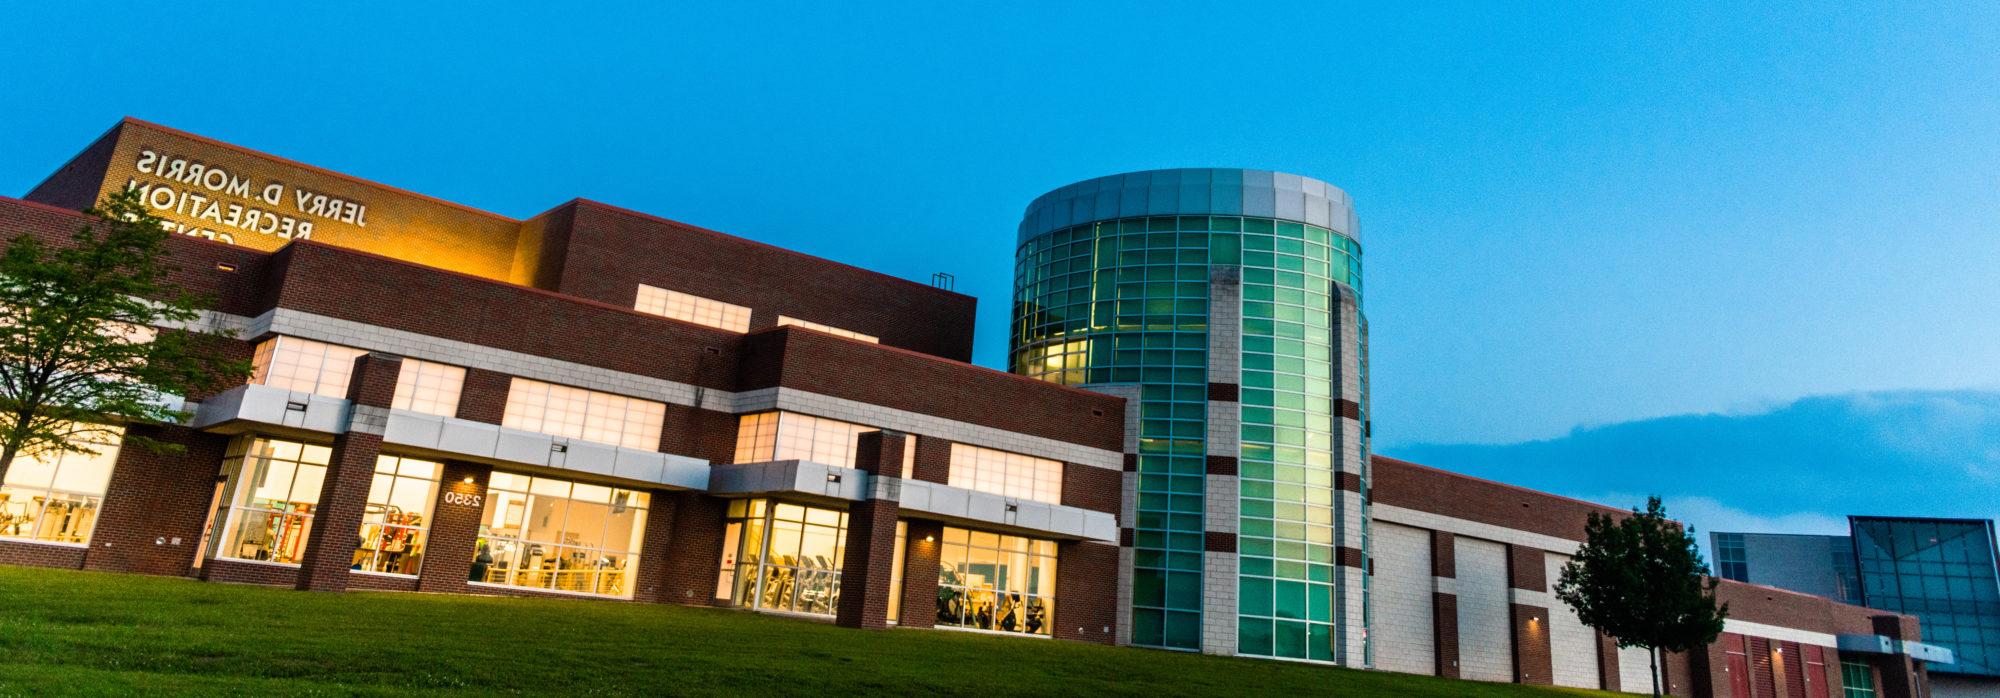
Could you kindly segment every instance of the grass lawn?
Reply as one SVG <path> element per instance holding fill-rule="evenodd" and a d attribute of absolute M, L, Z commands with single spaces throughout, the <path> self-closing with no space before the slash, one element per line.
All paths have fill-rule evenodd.
<path fill-rule="evenodd" d="M 156 577 L 0 566 L 0 695 L 141 693 L 268 694 L 681 694 L 927 693 L 965 695 L 1021 694 L 1517 696 L 1598 695 L 1283 663 L 932 630 L 856 631 L 824 624 L 730 610 L 569 599 L 525 599 L 403 593 L 324 594 Z"/>

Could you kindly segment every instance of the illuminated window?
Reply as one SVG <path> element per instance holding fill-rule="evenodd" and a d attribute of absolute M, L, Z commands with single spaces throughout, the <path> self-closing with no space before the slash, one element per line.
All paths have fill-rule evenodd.
<path fill-rule="evenodd" d="M 837 607 L 846 538 L 847 512 L 755 499 L 732 501 L 727 511 L 725 568 L 719 587 L 731 590 L 729 598 L 738 605 L 763 610 L 833 616 Z"/>
<path fill-rule="evenodd" d="M 638 563 L 649 502 L 648 493 L 549 478 L 494 472 L 488 488 L 469 580 L 475 583 L 523 587 L 573 593 L 629 598 L 632 592 L 631 576 Z"/>
<path fill-rule="evenodd" d="M 96 453 L 44 453 L 16 458 L 7 471 L 4 486 L 0 486 L 0 538 L 19 539 L 59 543 L 87 544 L 100 511 L 122 438 L 122 427 L 102 427 L 71 435 L 75 440 Z"/>
<path fill-rule="evenodd" d="M 448 417 L 455 416 L 466 372 L 464 368 L 431 362 L 406 358 L 402 360 L 392 405 L 394 409 L 407 410 Z"/>
<path fill-rule="evenodd" d="M 735 463 L 752 463 L 779 460 L 800 460 L 848 468 L 854 467 L 859 435 L 879 428 L 789 412 L 766 412 L 743 415 L 740 419 Z M 901 477 L 910 477 L 914 465 L 915 437 L 905 434 Z"/>
<path fill-rule="evenodd" d="M 751 309 L 745 306 L 736 305 L 676 291 L 640 284 L 634 309 L 642 312 L 741 333 L 749 329 Z"/>
<path fill-rule="evenodd" d="M 1056 543 L 1049 541 L 945 527 L 940 548 L 939 595 L 936 625 L 1039 635 L 1050 635 L 1056 575 Z"/>
<path fill-rule="evenodd" d="M 442 465 L 437 462 L 383 455 L 378 457 L 360 531 L 360 540 L 351 566 L 353 570 L 417 576 L 422 563 L 432 505 L 436 499 Z"/>
<path fill-rule="evenodd" d="M 665 407 L 663 403 L 518 378 L 512 379 L 502 426 L 553 435 L 568 437 L 650 451 L 659 450 Z"/>
<path fill-rule="evenodd" d="M 330 447 L 254 437 L 233 442 L 223 465 L 228 478 L 225 519 L 228 524 L 215 552 L 216 557 L 297 565 L 304 551 L 330 455 Z"/>
<path fill-rule="evenodd" d="M 949 485 L 998 495 L 1061 504 L 1062 462 L 985 448 L 954 443 L 951 450 Z"/>
<path fill-rule="evenodd" d="M 337 398 L 345 398 L 354 363 L 366 350 L 291 337 L 280 336 L 264 341 L 256 347 L 253 359 L 254 369 L 250 383 Z"/>
<path fill-rule="evenodd" d="M 797 326 L 849 338 L 871 343 L 879 343 L 879 338 L 874 336 L 781 315 L 778 319 L 778 326 Z"/>

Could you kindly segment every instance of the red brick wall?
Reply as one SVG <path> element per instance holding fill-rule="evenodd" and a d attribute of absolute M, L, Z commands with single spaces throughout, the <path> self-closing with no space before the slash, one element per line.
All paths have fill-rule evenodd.
<path fill-rule="evenodd" d="M 215 491 L 215 485 L 229 437 L 148 425 L 132 425 L 128 432 L 182 446 L 181 453 L 158 453 L 133 445 L 122 446 L 107 489 L 105 505 L 92 537 L 92 547 L 85 568 L 167 575 L 187 575 L 195 560 Z M 156 544 L 164 537 L 166 545 Z"/>
<path fill-rule="evenodd" d="M 492 468 L 488 465 L 458 461 L 444 461 L 440 481 L 439 498 L 434 503 L 419 585 L 420 590 L 428 592 L 465 592 L 474 560 L 479 527 Z"/>
<path fill-rule="evenodd" d="M 297 587 L 302 590 L 341 591 L 345 589 L 366 503 L 382 441 L 380 435 L 351 431 L 336 436 L 308 535 L 308 542 L 301 556 Z"/>
<path fill-rule="evenodd" d="M 126 125 L 120 122 L 75 156 L 23 197 L 24 199 L 65 209 L 79 211 L 94 206 L 105 182 L 105 177 L 120 132 Z"/>
<path fill-rule="evenodd" d="M 1120 511 L 1123 493 L 1123 475 L 1121 471 L 1074 463 L 1063 463 L 1062 505 L 1117 515 Z"/>
<path fill-rule="evenodd" d="M 0 541 L 0 564 L 79 569 L 85 565 L 86 548 L 73 546 L 37 544 L 8 539 Z"/>
<path fill-rule="evenodd" d="M 921 520 L 905 520 L 906 526 L 905 564 L 898 622 L 901 627 L 916 628 L 930 628 L 935 626 L 937 610 L 941 553 L 942 523 Z"/>
<path fill-rule="evenodd" d="M 667 453 L 703 459 L 718 464 L 733 462 L 740 418 L 733 414 L 677 404 L 668 404 L 665 411 L 660 450 Z"/>
<path fill-rule="evenodd" d="M 636 568 L 633 573 L 633 600 L 648 602 L 676 601 L 669 597 L 668 584 L 675 567 L 672 557 L 672 538 L 676 499 L 671 491 L 655 490 L 650 493 L 646 522 L 642 540 L 642 548 Z"/>
<path fill-rule="evenodd" d="M 468 368 L 462 386 L 456 416 L 461 419 L 490 424 L 500 424 L 503 420 L 512 378 L 507 374 L 476 368 Z"/>
<path fill-rule="evenodd" d="M 745 337 L 740 390 L 782 386 L 1114 451 L 1123 451 L 1123 398 L 1059 386 L 1029 378 L 797 328 L 782 328 L 754 333 Z"/>
<path fill-rule="evenodd" d="M 673 526 L 666 553 L 671 567 L 664 580 L 662 598 L 677 603 L 697 605 L 714 605 L 723 603 L 715 598 L 725 530 L 726 500 L 694 492 L 681 492 L 671 495 L 676 499 Z"/>
<path fill-rule="evenodd" d="M 210 581 L 294 587 L 299 571 L 298 567 L 223 559 L 211 559 L 204 561 L 199 578 Z"/>
<path fill-rule="evenodd" d="M 175 235 L 169 237 L 167 263 L 175 269 L 168 278 L 178 286 L 214 300 L 213 309 L 241 315 L 255 315 L 269 306 L 260 303 L 265 268 L 270 254 L 193 237 Z M 19 235 L 34 235 L 46 243 L 60 246 L 67 245 L 78 228 L 96 219 L 68 209 L 0 196 L 0 240 L 10 240 Z M 234 265 L 237 271 L 223 271 L 217 264 Z"/>
<path fill-rule="evenodd" d="M 1513 630 L 1514 664 L 1517 683 L 1539 685 L 1552 685 L 1552 652 L 1548 610 L 1541 607 L 1510 603 L 1510 618 Z"/>
<path fill-rule="evenodd" d="M 896 529 L 900 508 L 895 501 L 873 499 L 849 504 L 846 547 L 841 574 L 836 623 L 846 627 L 877 629 L 886 627 Z"/>
<path fill-rule="evenodd" d="M 1111 644 L 1116 644 L 1117 612 L 1117 586 L 1119 578 L 1119 548 L 1115 545 L 1080 541 L 1059 543 L 1053 636 L 1057 638 Z"/>
<path fill-rule="evenodd" d="M 913 479 L 941 484 L 948 484 L 950 471 L 950 455 L 952 442 L 948 440 L 929 436 L 918 435 L 916 441 L 916 454 L 913 461 Z"/>
<path fill-rule="evenodd" d="M 413 592 L 419 589 L 419 580 L 405 577 L 396 577 L 362 573 L 358 572 L 349 572 L 345 587 L 350 590 L 380 591 Z"/>
<path fill-rule="evenodd" d="M 772 326 L 780 314 L 879 337 L 884 344 L 960 361 L 971 360 L 975 298 L 707 230 L 590 201 L 577 200 L 546 214 L 552 230 L 567 222 L 567 248 L 560 257 L 560 281 L 550 288 L 571 295 L 629 308 L 641 283 L 753 308 L 753 329 Z"/>
<path fill-rule="evenodd" d="M 1589 513 L 1627 514 L 1621 510 L 1471 477 L 1381 456 L 1373 456 L 1371 502 L 1384 504 L 1578 541 L 1585 540 L 1584 527 Z"/>
<path fill-rule="evenodd" d="M 1459 658 L 1459 645 L 1456 595 L 1433 591 L 1433 638 L 1437 677 L 1456 678 L 1460 677 Z"/>

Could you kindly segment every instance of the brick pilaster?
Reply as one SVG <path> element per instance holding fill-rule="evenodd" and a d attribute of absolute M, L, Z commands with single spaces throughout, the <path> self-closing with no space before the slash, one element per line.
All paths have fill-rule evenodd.
<path fill-rule="evenodd" d="M 870 499 L 852 504 L 849 509 L 846 548 L 842 568 L 841 589 L 835 621 L 838 626 L 859 628 L 883 628 L 887 626 L 887 608 L 893 569 L 896 523 L 900 513 L 898 501 L 871 490 Z M 861 434 L 857 440 L 856 467 L 872 477 L 899 475 L 906 438 L 899 432 L 872 431 Z"/>
<path fill-rule="evenodd" d="M 1606 691 L 1617 692 L 1621 691 L 1621 683 L 1616 642 L 1612 637 L 1601 632 L 1593 631 L 1595 635 L 1595 650 L 1600 688 Z M 1719 643 L 1710 646 L 1718 647 Z"/>
<path fill-rule="evenodd" d="M 916 454 L 914 460 L 913 479 L 941 484 L 948 484 L 950 469 L 950 460 L 951 442 L 945 439 L 918 434 L 916 438 Z"/>
<path fill-rule="evenodd" d="M 1460 678 L 1457 601 L 1456 588 L 1448 586 L 1455 577 L 1455 538 L 1453 534 L 1440 531 L 1431 531 L 1431 570 L 1435 587 L 1432 595 L 1433 611 L 1433 637 L 1436 676 L 1450 678 Z"/>
<path fill-rule="evenodd" d="M 1546 608 L 1518 603 L 1510 604 L 1510 617 L 1512 625 L 1515 678 L 1517 683 L 1536 685 L 1552 685 L 1552 650 L 1550 638 L 1549 614 Z"/>
<path fill-rule="evenodd" d="M 482 571 L 492 562 L 478 563 L 477 537 L 492 468 L 488 465 L 446 460 L 442 468 L 439 497 L 435 503 L 417 590 L 428 592 L 465 592 L 475 564 L 479 564 Z"/>
<path fill-rule="evenodd" d="M 661 601 L 694 605 L 719 605 L 727 602 L 715 598 L 719 577 L 728 500 L 694 492 L 679 492 L 672 495 L 674 500 L 671 530 L 665 543 L 664 562 L 669 566 L 660 597 Z M 650 541 L 646 544 L 649 550 L 655 547 Z"/>
<path fill-rule="evenodd" d="M 677 501 L 668 490 L 649 492 L 647 516 L 641 542 L 642 547 L 632 575 L 633 600 L 648 602 L 684 602 L 691 599 L 674 599 L 667 586 L 674 570 L 671 553 L 674 511 Z"/>
<path fill-rule="evenodd" d="M 346 398 L 353 404 L 353 415 L 346 431 L 335 437 L 295 585 L 298 590 L 345 591 L 354 554 L 380 448 L 388 407 L 392 402 L 401 362 L 401 357 L 372 353 L 355 358 Z"/>
<path fill-rule="evenodd" d="M 1080 640 L 1105 644 L 1117 644 L 1118 612 L 1117 602 L 1120 565 L 1119 546 L 1106 543 L 1075 541 L 1058 543 L 1058 560 L 1053 621 L 1053 636 L 1062 639 Z"/>
<path fill-rule="evenodd" d="M 909 628 L 930 628 L 935 626 L 938 598 L 942 524 L 932 521 L 906 520 L 905 560 L 898 621 L 899 626 Z"/>

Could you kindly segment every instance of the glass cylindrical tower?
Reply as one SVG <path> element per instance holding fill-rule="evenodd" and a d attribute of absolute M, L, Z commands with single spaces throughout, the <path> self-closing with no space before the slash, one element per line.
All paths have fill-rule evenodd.
<path fill-rule="evenodd" d="M 1320 180 L 1256 169 L 1172 169 L 1113 175 L 1065 186 L 1035 199 L 1020 224 L 1010 345 L 1011 369 L 1026 376 L 1128 396 L 1128 435 L 1121 557 L 1120 636 L 1135 645 L 1368 665 L 1366 490 L 1368 479 L 1366 324 L 1360 308 L 1361 268 L 1356 216 L 1347 193 Z"/>

